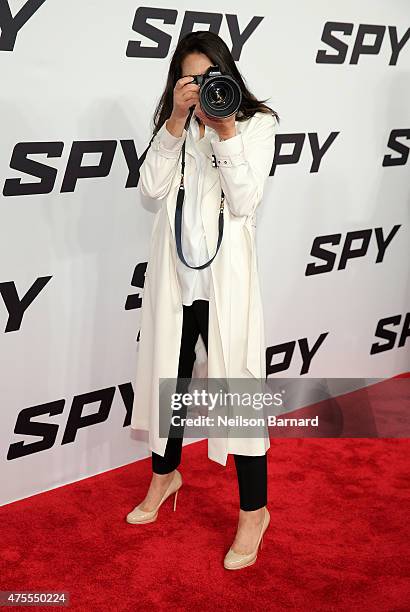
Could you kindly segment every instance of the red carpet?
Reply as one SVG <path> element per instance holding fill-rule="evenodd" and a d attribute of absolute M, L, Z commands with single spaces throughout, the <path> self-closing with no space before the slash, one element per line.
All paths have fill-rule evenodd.
<path fill-rule="evenodd" d="M 142 526 L 128 525 L 123 518 L 143 497 L 149 482 L 149 459 L 4 506 L 1 510 L 1 590 L 65 590 L 71 594 L 70 610 L 98 611 L 207 610 L 217 611 L 268 610 L 384 611 L 397 612 L 409 609 L 409 441 L 405 439 L 274 439 L 269 453 L 271 522 L 256 564 L 237 572 L 225 571 L 221 562 L 235 534 L 237 511 L 236 474 L 231 456 L 226 468 L 208 460 L 205 441 L 185 447 L 181 469 L 184 479 L 175 514 L 170 499 L 161 508 L 157 522 Z"/>

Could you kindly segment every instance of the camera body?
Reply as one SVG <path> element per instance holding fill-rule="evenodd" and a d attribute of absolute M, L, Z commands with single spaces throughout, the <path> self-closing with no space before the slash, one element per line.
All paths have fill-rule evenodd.
<path fill-rule="evenodd" d="M 242 92 L 240 86 L 234 78 L 226 74 L 222 74 L 217 65 L 215 66 L 210 66 L 203 75 L 193 75 L 193 81 L 191 82 L 200 86 L 199 95 L 200 103 L 202 111 L 210 118 L 226 118 L 236 113 L 240 106 L 242 99 Z"/>

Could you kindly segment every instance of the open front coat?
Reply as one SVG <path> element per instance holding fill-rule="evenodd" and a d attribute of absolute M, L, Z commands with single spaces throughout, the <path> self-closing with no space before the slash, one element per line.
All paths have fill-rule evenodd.
<path fill-rule="evenodd" d="M 196 356 L 193 376 L 202 362 L 209 378 L 266 378 L 264 324 L 255 245 L 256 209 L 262 199 L 265 183 L 272 167 L 277 123 L 275 117 L 269 113 L 258 112 L 245 122 L 236 121 L 236 135 L 220 143 L 217 132 L 210 140 L 217 165 L 212 165 L 211 155 L 205 171 L 200 209 L 210 258 L 216 251 L 221 185 L 225 194 L 223 239 L 216 257 L 210 265 L 212 278 L 209 302 L 208 353 L 200 335 L 195 348 Z M 149 448 L 164 457 L 167 438 L 159 436 L 159 378 L 177 378 L 183 316 L 183 309 L 176 265 L 177 256 L 174 227 L 174 218 L 181 173 L 181 145 L 185 139 L 185 174 L 196 171 L 191 129 L 184 130 L 182 139 L 178 139 L 169 133 L 164 123 L 154 138 L 140 169 L 140 186 L 143 194 L 160 202 L 153 223 L 143 294 L 139 346 L 131 427 L 148 431 Z M 226 466 L 228 453 L 248 455 L 263 455 L 270 446 L 269 438 L 230 438 L 208 437 L 208 458 Z"/>

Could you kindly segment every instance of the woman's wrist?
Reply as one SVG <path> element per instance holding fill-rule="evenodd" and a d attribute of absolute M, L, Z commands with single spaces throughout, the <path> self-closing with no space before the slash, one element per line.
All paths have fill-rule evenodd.
<path fill-rule="evenodd" d="M 171 114 L 170 118 L 167 120 L 166 125 L 167 130 L 174 136 L 176 137 L 180 137 L 183 135 L 184 125 L 185 127 L 186 118 L 179 118 L 175 117 Z"/>

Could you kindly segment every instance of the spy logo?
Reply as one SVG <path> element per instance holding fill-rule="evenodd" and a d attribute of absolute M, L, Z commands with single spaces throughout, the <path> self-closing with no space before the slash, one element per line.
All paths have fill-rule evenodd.
<path fill-rule="evenodd" d="M 141 40 L 129 41 L 126 50 L 127 57 L 151 58 L 166 58 L 169 52 L 173 41 L 173 36 L 161 29 L 161 24 L 175 26 L 179 12 L 175 9 L 167 9 L 151 7 L 139 7 L 136 11 L 132 26 L 133 31 L 151 41 L 155 42 L 156 46 L 144 44 Z M 235 61 L 239 60 L 243 47 L 263 19 L 259 16 L 254 16 L 241 32 L 237 15 L 208 12 L 185 11 L 177 42 L 189 32 L 194 31 L 197 24 L 202 25 L 201 29 L 208 29 L 212 32 L 218 34 L 224 17 L 227 23 L 232 43 L 231 53 Z M 150 24 L 147 20 L 156 20 L 157 26 Z"/>
<path fill-rule="evenodd" d="M 396 155 L 386 154 L 384 157 L 382 165 L 385 167 L 398 166 L 402 166 L 407 164 L 409 157 L 409 150 L 410 136 L 410 129 L 406 128 L 401 129 L 393 129 L 390 134 L 387 145 L 390 149 L 396 153 Z"/>
<path fill-rule="evenodd" d="M 386 251 L 401 226 L 402 225 L 395 225 L 386 237 L 382 227 L 372 228 L 348 232 L 344 239 L 341 234 L 334 234 L 318 236 L 314 239 L 310 254 L 325 263 L 320 264 L 315 262 L 309 263 L 306 267 L 305 276 L 307 276 L 329 272 L 335 269 L 340 270 L 345 269 L 351 259 L 366 257 L 370 245 L 375 242 L 376 252 L 376 256 L 375 263 L 381 263 L 384 259 Z M 337 254 L 324 246 L 326 245 L 336 245 L 336 251 L 340 251 L 339 260 L 336 264 Z"/>
<path fill-rule="evenodd" d="M 33 16 L 45 2 L 45 0 L 28 0 L 13 17 L 8 0 L 0 0 L 0 28 L 1 32 L 0 37 L 0 51 L 13 51 L 18 33 L 22 28 Z"/>
<path fill-rule="evenodd" d="M 312 340 L 306 337 L 288 341 L 277 345 L 267 347 L 266 352 L 266 373 L 267 377 L 274 374 L 288 370 L 296 357 L 301 358 L 301 366 L 299 374 L 301 376 L 308 373 L 314 357 L 322 346 L 329 332 L 321 332 L 317 338 Z"/>
<path fill-rule="evenodd" d="M 378 321 L 376 327 L 375 336 L 377 339 L 384 340 L 384 342 L 375 341 L 371 346 L 370 353 L 372 355 L 391 350 L 395 348 L 395 347 L 400 348 L 404 347 L 406 342 L 410 337 L 410 312 L 403 314 L 397 314 L 385 317 Z"/>
<path fill-rule="evenodd" d="M 373 24 L 360 24 L 354 33 L 355 24 L 347 22 L 335 22 L 329 21 L 324 24 L 321 40 L 331 48 L 333 52 L 323 49 L 318 50 L 315 63 L 332 64 L 342 64 L 346 63 L 357 65 L 366 56 L 379 55 L 383 47 L 388 46 L 390 51 L 389 66 L 396 66 L 399 55 L 410 38 L 410 28 L 399 38 L 397 27 Z M 341 40 L 343 35 L 347 42 Z"/>

